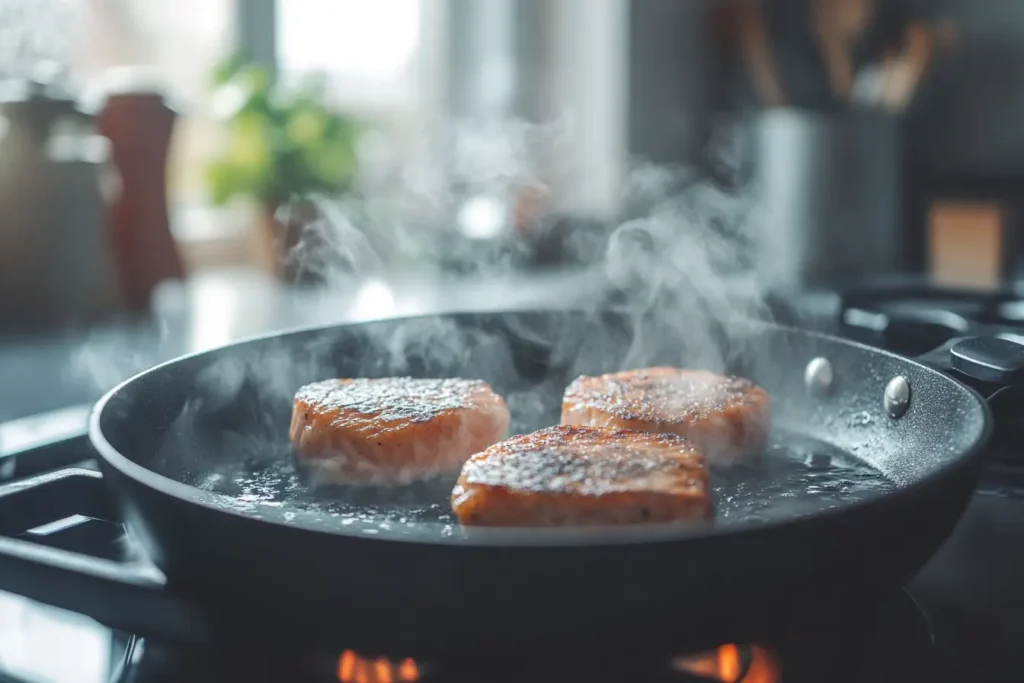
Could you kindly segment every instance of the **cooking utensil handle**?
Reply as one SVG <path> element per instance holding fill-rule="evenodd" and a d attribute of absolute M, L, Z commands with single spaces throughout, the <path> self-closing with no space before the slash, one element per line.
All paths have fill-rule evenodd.
<path fill-rule="evenodd" d="M 754 0 L 750 0 L 739 6 L 739 31 L 746 61 L 753 75 L 755 87 L 762 104 L 767 107 L 777 107 L 786 105 L 787 99 L 783 89 L 761 3 Z"/>
<path fill-rule="evenodd" d="M 958 380 L 976 390 L 988 403 L 993 419 L 994 431 L 993 444 L 988 456 L 991 461 L 1019 466 L 1024 463 L 1024 451 L 1015 446 L 1024 438 L 1024 423 L 1019 419 L 1024 403 L 1024 345 L 1004 338 L 992 336 L 954 337 L 932 351 L 918 357 L 917 360 Z"/>
<path fill-rule="evenodd" d="M 89 616 L 106 625 L 132 633 L 144 631 L 136 616 L 157 610 L 166 620 L 167 634 L 191 641 L 208 636 L 208 627 L 199 610 L 177 598 L 167 588 L 165 578 L 154 566 L 141 562 L 118 562 L 62 548 L 45 545 L 47 529 L 74 523 L 74 519 L 88 518 L 111 521 L 118 518 L 104 490 L 100 473 L 82 469 L 65 469 L 0 486 L 0 572 L 5 590 L 47 604 Z"/>
<path fill-rule="evenodd" d="M 918 361 L 951 375 L 976 389 L 988 399 L 1001 389 L 1024 386 L 1024 345 L 998 337 L 958 337 L 949 340 L 935 349 L 918 357 Z"/>

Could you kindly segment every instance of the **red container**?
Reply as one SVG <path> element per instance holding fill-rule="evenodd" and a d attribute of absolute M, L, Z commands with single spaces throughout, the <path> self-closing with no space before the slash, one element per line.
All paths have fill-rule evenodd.
<path fill-rule="evenodd" d="M 97 130 L 111 141 L 112 159 L 120 177 L 120 188 L 111 199 L 109 214 L 110 235 L 125 306 L 134 312 L 148 309 L 153 290 L 163 280 L 184 277 L 184 268 L 170 229 L 167 196 L 167 171 L 168 153 L 177 116 L 155 84 L 141 73 L 125 73 L 106 89 L 106 100 L 97 118 Z"/>

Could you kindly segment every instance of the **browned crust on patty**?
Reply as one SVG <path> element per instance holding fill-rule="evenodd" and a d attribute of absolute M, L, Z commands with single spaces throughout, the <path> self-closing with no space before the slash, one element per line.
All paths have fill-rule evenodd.
<path fill-rule="evenodd" d="M 402 483 L 439 473 L 457 471 L 469 456 L 506 436 L 510 417 L 503 400 L 484 381 L 459 379 L 417 379 L 405 377 L 368 379 L 332 379 L 305 385 L 295 395 L 290 434 L 299 463 L 313 467 L 324 480 L 336 483 Z"/>
<path fill-rule="evenodd" d="M 627 430 L 574 426 L 556 426 L 500 442 L 467 460 L 452 495 L 452 510 L 463 525 L 497 526 L 617 525 L 706 518 L 711 514 L 708 478 L 702 454 L 686 440 L 673 434 L 651 434 Z"/>
<path fill-rule="evenodd" d="M 561 423 L 631 429 L 640 431 L 678 434 L 692 440 L 709 458 L 726 459 L 741 457 L 763 448 L 771 420 L 770 399 L 765 391 L 747 379 L 721 375 L 707 371 L 662 367 L 655 367 L 594 376 L 582 376 L 568 385 L 563 398 Z"/>

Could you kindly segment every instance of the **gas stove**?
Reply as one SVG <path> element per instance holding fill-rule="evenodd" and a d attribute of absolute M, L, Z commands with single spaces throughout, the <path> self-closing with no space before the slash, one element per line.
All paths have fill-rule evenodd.
<path fill-rule="evenodd" d="M 53 681 L 57 683 L 144 683 L 152 681 L 339 681 L 343 683 L 583 680 L 801 682 L 1024 680 L 1024 661 L 1017 644 L 1024 641 L 1024 500 L 1024 451 L 1012 440 L 996 444 L 977 494 L 950 540 L 910 584 L 878 595 L 827 594 L 780 617 L 777 628 L 753 643 L 724 644 L 709 651 L 656 658 L 629 652 L 604 651 L 558 659 L 523 657 L 516 661 L 445 660 L 412 659 L 399 652 L 357 652 L 343 646 L 327 651 L 266 642 L 238 642 L 230 638 L 197 638 L 187 644 L 160 632 L 161 613 L 153 612 L 146 636 L 113 631 L 84 617 L 35 603 L 11 593 L 0 593 L 0 681 Z M 103 489 L 82 430 L 87 408 L 79 407 L 0 427 L 0 476 L 15 488 L 22 479 L 57 469 L 80 468 L 69 484 L 3 509 L 0 533 L 118 561 L 132 550 L 116 512 L 103 502 Z M 842 335 L 909 355 L 920 354 L 952 337 L 986 333 L 1024 342 L 1024 301 L 1011 293 L 982 294 L 915 287 L 889 287 L 846 292 L 826 325 Z"/>

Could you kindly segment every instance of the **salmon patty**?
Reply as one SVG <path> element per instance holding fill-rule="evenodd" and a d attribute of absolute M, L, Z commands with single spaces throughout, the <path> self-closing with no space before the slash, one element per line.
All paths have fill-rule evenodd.
<path fill-rule="evenodd" d="M 534 433 L 513 437 L 471 457 L 465 464 L 451 496 L 453 512 L 463 525 L 513 527 L 616 525 L 700 519 L 711 516 L 708 476 L 702 454 L 683 438 L 670 434 L 652 434 L 626 430 L 579 426 L 554 426 Z"/>
<path fill-rule="evenodd" d="M 371 379 L 332 379 L 305 385 L 295 395 L 290 434 L 298 462 L 312 470 L 317 481 L 341 484 L 402 484 L 437 474 L 457 472 L 469 456 L 506 437 L 511 418 L 503 399 L 484 381 L 459 379 L 417 379 L 404 377 Z"/>
<path fill-rule="evenodd" d="M 633 429 L 638 431 L 677 434 L 690 439 L 708 458 L 729 460 L 744 456 L 763 448 L 770 424 L 770 401 L 767 392 L 748 380 L 700 370 L 690 370 L 667 367 L 656 367 L 594 376 L 581 376 L 568 386 L 563 397 L 561 424 Z"/>

